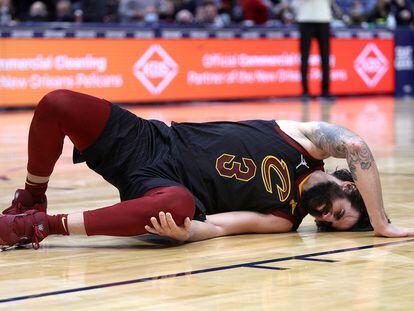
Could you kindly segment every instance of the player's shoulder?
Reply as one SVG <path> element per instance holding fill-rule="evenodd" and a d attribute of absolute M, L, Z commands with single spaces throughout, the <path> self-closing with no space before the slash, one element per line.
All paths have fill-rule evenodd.
<path fill-rule="evenodd" d="M 310 133 L 318 126 L 318 122 L 304 122 L 289 120 L 278 120 L 277 123 L 281 130 L 296 141 L 312 156 L 317 159 L 322 159 L 327 158 L 323 154 L 320 149 L 316 147 L 314 143 L 308 138 L 309 133 Z"/>
<path fill-rule="evenodd" d="M 305 138 L 305 134 L 306 130 L 308 127 L 305 122 L 302 122 L 290 120 L 278 120 L 277 123 L 281 130 L 292 138 L 296 140 L 301 140 Z"/>

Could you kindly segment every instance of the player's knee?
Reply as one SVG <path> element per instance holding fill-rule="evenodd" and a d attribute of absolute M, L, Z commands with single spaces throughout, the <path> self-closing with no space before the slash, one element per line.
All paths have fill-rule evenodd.
<path fill-rule="evenodd" d="M 46 118 L 44 117 L 52 118 L 56 118 L 61 115 L 65 115 L 66 111 L 67 104 L 70 100 L 71 95 L 71 91 L 63 89 L 60 89 L 49 92 L 40 100 L 36 108 L 35 113 L 38 117 Z"/>
<path fill-rule="evenodd" d="M 182 217 L 182 223 L 186 217 L 188 217 L 192 218 L 194 214 L 195 210 L 195 202 L 193 194 L 188 190 L 182 187 L 176 187 L 176 199 L 175 203 L 177 206 L 178 213 L 176 212 L 177 213 L 177 217 Z"/>
<path fill-rule="evenodd" d="M 178 225 L 183 225 L 185 218 L 189 217 L 191 219 L 193 218 L 195 210 L 195 201 L 193 196 L 191 192 L 185 188 L 180 186 L 174 186 L 170 187 L 165 187 L 166 191 L 164 199 L 165 203 L 165 212 L 170 212 Z"/>

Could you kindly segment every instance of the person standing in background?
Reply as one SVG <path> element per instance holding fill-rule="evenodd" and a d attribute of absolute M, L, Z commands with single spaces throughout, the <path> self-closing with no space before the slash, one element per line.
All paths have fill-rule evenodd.
<path fill-rule="evenodd" d="M 310 100 L 308 80 L 308 62 L 312 38 L 316 38 L 318 42 L 321 57 L 322 71 L 322 99 L 329 100 L 333 99 L 330 92 L 330 70 L 329 66 L 330 44 L 330 32 L 331 10 L 331 0 L 299 0 L 297 10 L 297 21 L 299 26 L 300 36 L 301 67 L 302 95 L 303 100 Z"/>

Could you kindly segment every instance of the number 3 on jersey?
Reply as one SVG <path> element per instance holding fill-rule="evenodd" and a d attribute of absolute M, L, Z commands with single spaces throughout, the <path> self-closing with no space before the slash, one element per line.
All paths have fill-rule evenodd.
<path fill-rule="evenodd" d="M 242 181 L 248 181 L 252 179 L 256 174 L 256 170 L 257 168 L 253 160 L 248 158 L 242 158 L 243 164 L 245 168 L 243 170 L 241 162 L 234 161 L 235 156 L 228 154 L 222 154 L 216 161 L 216 169 L 221 176 L 229 178 L 235 178 Z"/>
<path fill-rule="evenodd" d="M 288 168 L 285 162 L 273 156 L 268 156 L 263 159 L 261 166 L 261 170 L 262 178 L 266 191 L 273 194 L 274 188 L 272 184 L 272 172 L 274 171 L 279 178 L 275 187 L 277 190 L 279 199 L 282 203 L 287 200 L 290 194 L 291 188 L 291 182 Z M 256 174 L 256 170 L 257 168 L 255 162 L 249 158 L 242 158 L 243 168 L 242 167 L 242 163 L 234 160 L 236 156 L 229 154 L 222 154 L 216 161 L 216 169 L 220 176 L 228 178 L 235 178 L 238 180 L 247 182 L 253 178 Z"/>

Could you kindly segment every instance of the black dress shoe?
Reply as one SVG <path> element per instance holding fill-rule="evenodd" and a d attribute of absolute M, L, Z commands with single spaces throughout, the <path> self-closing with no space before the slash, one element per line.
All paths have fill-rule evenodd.
<path fill-rule="evenodd" d="M 306 103 L 311 101 L 312 99 L 312 97 L 308 94 L 310 93 L 302 93 L 301 97 L 300 98 L 302 102 Z"/>
<path fill-rule="evenodd" d="M 323 93 L 319 98 L 320 101 L 325 102 L 330 102 L 330 103 L 335 101 L 335 97 L 329 93 Z"/>

